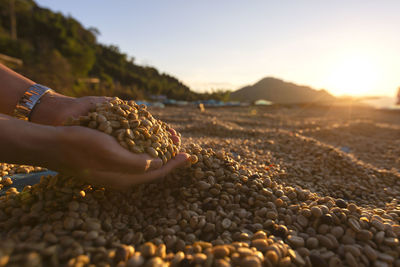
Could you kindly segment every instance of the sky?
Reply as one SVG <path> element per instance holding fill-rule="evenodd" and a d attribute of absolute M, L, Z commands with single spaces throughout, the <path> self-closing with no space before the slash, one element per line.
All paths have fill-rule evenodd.
<path fill-rule="evenodd" d="M 377 95 L 394 96 L 400 84 L 400 0 L 364 0 L 360 1 L 350 0 L 325 1 L 317 0 L 242 1 L 234 0 L 206 0 L 198 1 L 176 0 L 149 0 L 145 1 L 127 0 L 36 0 L 39 5 L 75 18 L 86 27 L 96 27 L 100 32 L 98 42 L 117 45 L 122 51 L 135 58 L 137 64 L 154 66 L 160 71 L 173 75 L 196 91 L 202 92 L 219 89 L 236 90 L 243 86 L 255 83 L 263 77 L 270 76 L 303 85 L 308 85 L 316 89 L 325 89 L 334 95 Z"/>

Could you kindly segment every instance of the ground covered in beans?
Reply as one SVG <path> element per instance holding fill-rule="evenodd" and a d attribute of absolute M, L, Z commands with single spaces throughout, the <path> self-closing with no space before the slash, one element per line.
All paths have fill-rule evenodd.
<path fill-rule="evenodd" d="M 263 108 L 244 107 L 208 109 L 202 113 L 193 108 L 149 109 L 151 113 L 182 133 L 182 145 L 187 152 L 197 156 L 198 162 L 177 171 L 163 180 L 155 183 L 137 186 L 128 192 L 117 192 L 99 188 L 68 176 L 43 177 L 40 183 L 19 192 L 9 189 L 8 194 L 0 199 L 0 265 L 21 266 L 277 266 L 400 266 L 400 206 L 397 202 L 400 198 L 400 114 L 396 112 L 344 107 L 269 107 Z"/>

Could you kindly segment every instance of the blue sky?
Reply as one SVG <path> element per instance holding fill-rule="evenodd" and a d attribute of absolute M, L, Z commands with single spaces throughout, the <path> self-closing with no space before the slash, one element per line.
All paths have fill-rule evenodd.
<path fill-rule="evenodd" d="M 400 84 L 400 1 L 340 1 L 305 0 L 301 1 L 238 1 L 234 0 L 204 1 L 195 1 L 173 0 L 167 1 L 79 0 L 38 0 L 39 5 L 74 17 L 86 27 L 96 27 L 101 33 L 98 38 L 100 42 L 119 46 L 122 51 L 135 58 L 138 64 L 154 66 L 163 72 L 171 74 L 198 91 L 221 88 L 234 90 L 242 86 L 251 84 L 266 76 L 272 76 L 296 83 L 309 85 L 318 89 L 324 88 L 336 95 L 393 95 Z"/>

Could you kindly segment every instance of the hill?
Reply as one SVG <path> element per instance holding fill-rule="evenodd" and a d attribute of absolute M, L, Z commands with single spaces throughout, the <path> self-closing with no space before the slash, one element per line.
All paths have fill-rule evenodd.
<path fill-rule="evenodd" d="M 73 96 L 94 95 L 114 95 L 122 98 L 141 99 L 147 99 L 154 94 L 161 94 L 177 100 L 187 100 L 206 99 L 211 97 L 218 98 L 219 94 L 199 94 L 194 92 L 187 86 L 171 75 L 159 72 L 156 68 L 137 65 L 133 58 L 120 51 L 117 46 L 105 45 L 97 42 L 96 37 L 99 32 L 96 28 L 85 28 L 75 19 L 39 6 L 32 0 L 0 0 L 0 54 L 22 60 L 23 64 L 14 68 L 19 72 L 38 82 L 49 86 L 65 94 Z"/>
<path fill-rule="evenodd" d="M 250 86 L 246 86 L 236 91 L 231 93 L 231 100 L 248 101 L 252 102 L 259 99 L 263 99 L 271 101 L 274 103 L 286 104 L 320 102 L 329 102 L 335 100 L 335 97 L 334 97 L 324 90 L 316 90 L 307 86 L 303 86 L 288 82 L 276 78 L 268 77 Z"/>

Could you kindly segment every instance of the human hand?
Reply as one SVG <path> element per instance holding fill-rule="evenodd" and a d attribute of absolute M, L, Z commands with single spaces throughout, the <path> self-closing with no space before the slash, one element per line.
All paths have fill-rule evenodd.
<path fill-rule="evenodd" d="M 78 126 L 69 126 L 67 127 L 58 127 L 58 139 L 55 147 L 50 148 L 52 156 L 48 160 L 49 168 L 59 171 L 73 173 L 92 183 L 117 189 L 124 189 L 136 184 L 149 182 L 165 176 L 173 170 L 179 167 L 184 166 L 188 159 L 187 153 L 180 153 L 173 159 L 163 166 L 161 159 L 155 159 L 146 154 L 135 154 L 122 147 L 118 143 L 113 137 L 92 129 Z"/>
<path fill-rule="evenodd" d="M 32 122 L 46 125 L 61 126 L 66 122 L 68 118 L 73 117 L 78 117 L 82 115 L 87 115 L 91 109 L 95 108 L 96 104 L 103 102 L 111 98 L 110 97 L 100 96 L 88 96 L 77 98 L 68 97 L 54 92 L 49 92 L 42 97 L 39 104 L 33 109 L 30 119 Z"/>
<path fill-rule="evenodd" d="M 97 103 L 101 103 L 106 101 L 110 99 L 110 97 L 100 96 L 88 96 L 77 98 L 67 97 L 57 93 L 52 92 L 43 96 L 43 99 L 41 99 L 41 103 L 33 110 L 31 117 L 31 122 L 47 125 L 60 126 L 64 124 L 68 119 L 72 117 L 76 118 L 80 116 L 83 116 L 88 114 L 90 110 L 94 109 Z M 174 129 L 169 129 L 172 135 L 171 138 L 173 142 L 177 145 L 179 145 L 181 141 L 179 137 Z"/>
<path fill-rule="evenodd" d="M 56 125 L 62 125 L 70 118 L 78 118 L 76 117 L 87 115 L 91 110 L 92 112 L 95 108 L 97 103 L 101 103 L 111 99 L 111 97 L 101 96 L 86 96 L 84 97 L 74 98 L 68 106 L 68 107 L 62 109 L 57 111 L 57 120 L 55 121 Z"/>

